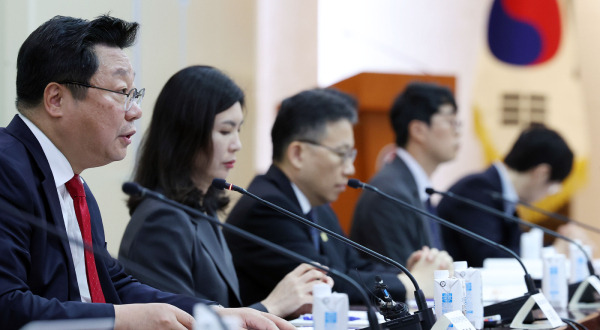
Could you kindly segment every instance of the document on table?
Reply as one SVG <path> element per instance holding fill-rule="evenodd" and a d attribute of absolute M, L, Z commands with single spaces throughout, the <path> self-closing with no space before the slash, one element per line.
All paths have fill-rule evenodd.
<path fill-rule="evenodd" d="M 369 324 L 366 311 L 349 311 L 348 314 L 349 319 L 348 324 L 348 329 L 358 329 L 370 326 Z M 313 323 L 312 314 L 304 314 L 298 318 L 290 321 L 294 326 L 300 329 L 313 329 Z M 385 321 L 381 314 L 377 313 L 377 316 L 380 324 Z"/>

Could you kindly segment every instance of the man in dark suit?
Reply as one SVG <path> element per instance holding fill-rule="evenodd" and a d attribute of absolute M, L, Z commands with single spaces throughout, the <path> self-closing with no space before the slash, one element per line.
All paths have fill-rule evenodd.
<path fill-rule="evenodd" d="M 92 194 L 79 175 L 83 170 L 123 159 L 135 129 L 134 123 L 141 115 L 140 105 L 145 91 L 134 88 L 134 71 L 123 49 L 134 42 L 139 25 L 104 15 L 92 21 L 56 16 L 31 33 L 20 49 L 17 61 L 17 108 L 19 113 L 6 128 L 0 129 L 0 199 L 3 211 L 0 216 L 0 322 L 3 328 L 15 329 L 32 320 L 88 318 L 114 318 L 114 329 L 144 328 L 149 329 L 192 328 L 193 318 L 190 314 L 196 303 L 210 301 L 162 292 L 138 282 L 123 272 L 122 266 L 108 255 L 99 208 Z M 219 313 L 239 315 L 248 326 L 276 328 L 270 319 L 285 327 L 289 325 L 276 318 L 245 309 L 216 309 Z"/>
<path fill-rule="evenodd" d="M 440 164 L 454 159 L 458 149 L 458 137 L 456 113 L 457 109 L 453 95 L 449 89 L 434 84 L 412 83 L 397 97 L 390 110 L 390 119 L 396 138 L 396 149 L 392 159 L 371 179 L 370 183 L 385 192 L 416 207 L 434 212 L 425 189 L 431 186 L 430 177 Z M 363 191 L 356 206 L 351 231 L 351 238 L 364 245 L 396 260 L 410 265 L 420 257 L 422 247 L 425 251 L 431 248 L 443 251 L 443 245 L 440 234 L 440 226 L 432 220 L 385 199 L 370 191 Z M 447 264 L 452 262 L 448 256 Z"/>
<path fill-rule="evenodd" d="M 327 89 L 312 89 L 283 100 L 272 130 L 273 164 L 266 174 L 255 177 L 247 190 L 296 214 L 303 216 L 341 235 L 342 230 L 334 213 L 328 204 L 336 200 L 339 194 L 345 190 L 348 178 L 354 173 L 353 162 L 357 153 L 354 148 L 353 125 L 356 121 L 356 104 L 349 96 L 338 91 Z M 374 276 L 379 274 L 395 299 L 404 300 L 406 293 L 413 294 L 412 285 L 406 276 L 397 270 L 370 260 L 360 258 L 354 249 L 341 242 L 287 217 L 243 195 L 229 215 L 227 222 L 272 241 L 322 264 L 340 271 L 367 285 L 374 283 Z M 235 236 L 225 233 L 238 275 L 243 300 L 256 301 L 264 298 L 275 284 L 299 263 Z M 432 275 L 437 259 L 432 255 L 430 259 L 425 258 L 411 270 L 426 293 L 432 296 Z M 334 290 L 347 293 L 351 303 L 364 303 L 356 291 L 347 283 L 336 279 Z"/>
<path fill-rule="evenodd" d="M 531 203 L 542 198 L 550 192 L 556 192 L 562 182 L 571 171 L 573 160 L 573 153 L 561 136 L 556 132 L 541 125 L 534 125 L 523 131 L 505 158 L 503 162 L 497 162 L 481 173 L 473 174 L 462 178 L 450 188 L 453 193 L 469 198 L 503 212 L 508 215 L 516 215 L 515 203 L 508 202 L 492 198 L 491 191 L 499 193 L 507 200 L 514 201 L 520 200 Z M 454 199 L 445 197 L 439 202 L 438 211 L 440 216 L 464 228 L 468 229 L 509 248 L 518 254 L 520 249 L 520 241 L 521 229 L 518 224 L 479 210 Z M 441 229 L 449 253 L 457 260 L 466 260 L 471 267 L 481 267 L 485 258 L 493 258 L 510 257 L 507 253 L 481 243 L 451 230 Z"/>

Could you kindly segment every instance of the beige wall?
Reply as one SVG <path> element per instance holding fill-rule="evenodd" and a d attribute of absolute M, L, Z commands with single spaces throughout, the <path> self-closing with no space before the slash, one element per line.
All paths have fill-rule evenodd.
<path fill-rule="evenodd" d="M 597 127 L 600 123 L 600 60 L 600 41 L 600 29 L 598 22 L 600 15 L 600 3 L 593 1 L 573 2 L 576 22 L 575 28 L 579 36 L 578 44 L 580 49 L 581 63 L 580 73 L 582 78 L 588 118 L 587 127 L 590 133 L 590 160 L 588 184 L 576 194 L 573 200 L 573 218 L 600 228 L 600 221 L 598 215 L 600 211 L 599 205 L 600 191 L 600 131 Z M 599 242 L 600 236 L 592 236 L 595 242 Z M 596 250 L 594 253 L 597 258 L 600 251 Z M 596 248 L 600 247 L 600 244 L 596 243 Z"/>

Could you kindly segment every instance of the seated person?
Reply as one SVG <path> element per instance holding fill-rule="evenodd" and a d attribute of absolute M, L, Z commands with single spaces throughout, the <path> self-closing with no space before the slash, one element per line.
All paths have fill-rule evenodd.
<path fill-rule="evenodd" d="M 167 197 L 212 216 L 224 209 L 228 202 L 225 192 L 211 187 L 213 178 L 225 179 L 235 163 L 235 155 L 241 148 L 239 133 L 243 120 L 244 93 L 234 82 L 218 70 L 207 66 L 191 66 L 180 71 L 171 77 L 162 90 L 156 102 L 150 124 L 141 147 L 134 180 L 142 186 L 159 191 Z M 234 307 L 244 306 L 240 298 L 238 281 L 229 249 L 220 228 L 163 202 L 150 198 L 131 197 L 128 204 L 132 215 L 124 234 L 119 253 L 119 259 L 127 271 L 143 282 L 166 291 L 191 295 L 216 301 L 223 306 Z M 332 279 L 310 265 L 303 264 L 285 276 L 282 281 L 273 286 L 269 295 L 260 302 L 250 306 L 258 310 L 267 311 L 279 316 L 293 316 L 312 311 L 312 284 L 323 281 L 333 286 Z M 255 273 L 264 273 L 259 269 L 255 269 Z"/>
<path fill-rule="evenodd" d="M 458 130 L 456 115 L 457 109 L 453 95 L 448 88 L 432 84 L 418 83 L 411 83 L 396 99 L 390 110 L 390 119 L 396 138 L 396 151 L 392 159 L 371 179 L 370 184 L 391 195 L 416 207 L 435 213 L 425 189 L 432 186 L 430 180 L 433 173 L 439 165 L 455 158 L 459 147 Z M 440 231 L 441 225 L 431 219 L 390 201 L 370 191 L 363 191 L 356 205 L 350 237 L 357 242 L 400 262 L 406 262 L 411 254 L 425 246 L 442 250 L 444 246 Z"/>
<path fill-rule="evenodd" d="M 452 186 L 449 190 L 454 193 L 486 205 L 510 215 L 518 216 L 514 203 L 494 199 L 488 191 L 500 192 L 505 199 L 515 201 L 520 200 L 531 203 L 542 198 L 552 191 L 556 191 L 560 184 L 570 173 L 573 162 L 573 153 L 561 136 L 557 132 L 539 124 L 534 124 L 522 132 L 502 162 L 496 162 L 484 171 L 464 177 Z M 521 229 L 518 223 L 485 212 L 452 198 L 443 197 L 438 206 L 438 216 L 505 246 L 519 254 Z M 455 260 L 466 260 L 471 267 L 481 267 L 485 258 L 501 258 L 510 257 L 507 253 L 446 228 L 442 228 L 442 234 L 448 251 Z"/>
<path fill-rule="evenodd" d="M 338 220 L 328 203 L 335 201 L 340 193 L 345 190 L 348 178 L 354 173 L 353 162 L 357 153 L 354 148 L 353 125 L 356 121 L 356 102 L 349 96 L 333 89 L 312 89 L 287 98 L 282 102 L 271 132 L 273 147 L 273 163 L 266 174 L 255 177 L 248 188 L 250 192 L 296 214 L 307 218 L 337 233 L 343 234 Z M 321 264 L 347 274 L 361 284 L 372 285 L 376 275 L 380 275 L 394 299 L 400 301 L 413 294 L 414 289 L 407 276 L 395 268 L 367 259 L 361 259 L 354 248 L 287 217 L 247 196 L 243 196 L 234 207 L 228 217 L 227 222 L 285 247 Z M 296 267 L 298 263 L 239 237 L 225 233 L 239 278 L 242 298 L 255 301 L 265 298 L 273 286 L 290 271 Z M 433 272 L 445 259 L 441 254 L 426 250 L 410 269 L 427 296 L 433 297 Z M 341 280 L 336 280 L 334 290 L 347 293 L 351 304 L 364 304 L 360 295 L 350 284 Z M 255 269 L 261 269 L 260 275 Z"/>
<path fill-rule="evenodd" d="M 80 176 L 84 170 L 105 165 L 124 158 L 135 130 L 135 122 L 143 114 L 140 107 L 144 92 L 135 88 L 133 68 L 124 50 L 135 41 L 139 25 L 105 15 L 90 21 L 57 15 L 33 31 L 21 46 L 17 60 L 17 108 L 19 112 L 7 127 L 0 129 L 0 257 L 0 323 L 3 329 L 18 329 L 31 320 L 99 318 L 114 318 L 114 329 L 192 329 L 194 320 L 191 315 L 194 305 L 201 302 L 214 304 L 207 300 L 164 292 L 140 283 L 124 272 L 123 268 L 107 251 L 100 211 L 92 193 Z M 269 329 L 281 328 L 294 329 L 291 325 L 278 317 L 250 309 L 214 308 L 221 315 L 231 314 L 241 317 L 242 326 Z"/>

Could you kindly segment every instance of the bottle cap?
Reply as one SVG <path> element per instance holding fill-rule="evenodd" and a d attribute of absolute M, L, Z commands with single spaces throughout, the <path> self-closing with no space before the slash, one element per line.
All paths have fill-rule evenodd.
<path fill-rule="evenodd" d="M 324 296 L 331 295 L 331 287 L 328 285 L 324 283 L 320 283 L 313 285 L 313 296 Z"/>
<path fill-rule="evenodd" d="M 452 264 L 454 265 L 454 270 L 457 271 L 466 270 L 468 268 L 467 261 L 456 261 Z"/>
<path fill-rule="evenodd" d="M 434 273 L 434 279 L 445 279 L 449 278 L 449 271 L 447 270 L 435 270 Z"/>

